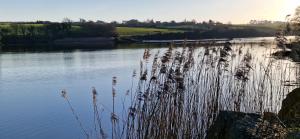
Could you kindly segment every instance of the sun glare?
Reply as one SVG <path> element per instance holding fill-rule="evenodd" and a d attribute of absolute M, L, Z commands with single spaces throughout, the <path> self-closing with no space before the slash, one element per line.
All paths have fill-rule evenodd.
<path fill-rule="evenodd" d="M 284 12 L 287 14 L 293 14 L 294 13 L 296 8 L 299 6 L 300 6 L 300 1 L 298 0 L 286 0 L 284 7 Z"/>

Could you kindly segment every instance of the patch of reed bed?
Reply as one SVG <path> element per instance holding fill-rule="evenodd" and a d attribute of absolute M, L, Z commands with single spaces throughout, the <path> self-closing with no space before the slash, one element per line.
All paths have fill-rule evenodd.
<path fill-rule="evenodd" d="M 252 113 L 278 112 L 281 106 L 282 101 L 286 95 L 293 87 L 287 86 L 283 86 L 283 83 L 295 76 L 290 64 L 285 63 L 284 60 L 275 60 L 271 58 L 267 58 L 272 53 L 264 52 L 265 57 L 261 57 L 250 49 L 246 49 L 243 47 L 232 47 L 229 42 L 220 47 L 213 47 L 199 48 L 185 45 L 181 48 L 174 48 L 171 46 L 163 53 L 158 52 L 154 54 L 153 60 L 150 60 L 151 54 L 150 50 L 146 49 L 141 63 L 139 72 L 133 72 L 132 78 L 139 78 L 136 89 L 132 87 L 127 92 L 130 101 L 129 106 L 123 105 L 126 116 L 118 115 L 115 111 L 115 90 L 117 79 L 113 77 L 112 90 L 113 102 L 111 118 L 111 138 L 201 138 L 205 138 L 207 130 L 215 120 L 218 115 L 219 111 L 223 110 Z M 102 129 L 101 119 L 97 105 L 97 94 L 93 88 L 93 105 L 95 114 L 94 118 L 95 124 L 95 135 L 87 135 L 87 137 L 105 138 L 107 137 Z M 82 125 L 73 111 L 72 105 L 69 105 L 80 126 Z M 83 132 L 86 134 L 85 130 L 82 128 Z"/>

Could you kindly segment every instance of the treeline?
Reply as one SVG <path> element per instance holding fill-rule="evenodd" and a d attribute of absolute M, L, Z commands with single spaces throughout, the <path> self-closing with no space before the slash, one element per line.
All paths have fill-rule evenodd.
<path fill-rule="evenodd" d="M 263 20 L 250 20 L 249 24 L 255 25 L 270 24 L 285 24 L 285 22 L 281 21 L 277 21 Z"/>
<path fill-rule="evenodd" d="M 18 44 L 35 43 L 47 43 L 57 39 L 65 38 L 72 37 L 70 38 L 85 37 L 118 37 L 118 33 L 116 31 L 116 27 L 131 27 L 168 28 L 181 29 L 193 34 L 204 30 L 210 30 L 222 27 L 226 27 L 226 25 L 220 22 L 210 20 L 206 22 L 197 23 L 195 20 L 189 21 L 177 22 L 175 21 L 165 22 L 150 20 L 145 21 L 141 21 L 133 19 L 128 21 L 125 21 L 121 23 L 115 22 L 108 23 L 103 21 L 88 21 L 84 19 L 80 19 L 79 21 L 73 21 L 65 17 L 62 22 L 41 21 L 33 22 L 22 22 L 4 23 L 0 23 L 0 30 L 1 42 L 5 44 L 13 44 L 20 43 Z M 176 37 L 182 37 L 182 33 L 174 33 L 170 35 L 169 39 L 176 39 L 175 35 Z M 156 39 L 163 39 L 159 37 L 159 33 Z M 148 36 L 151 38 L 152 36 Z M 171 37 L 174 36 L 174 38 Z"/>
<path fill-rule="evenodd" d="M 246 37 L 265 37 L 274 36 L 277 31 L 281 29 L 280 27 L 286 23 L 284 22 L 260 22 L 256 24 L 251 24 L 239 25 L 235 25 L 230 23 L 224 23 L 217 21 L 210 20 L 208 21 L 198 22 L 194 20 L 189 21 L 187 20 L 180 22 L 173 21 L 167 22 L 155 21 L 153 20 L 141 21 L 133 19 L 134 20 L 125 21 L 121 23 L 112 23 L 117 26 L 132 27 L 145 27 L 154 28 L 171 29 L 175 29 L 184 30 L 184 33 L 159 33 L 150 35 L 140 36 L 135 36 L 135 39 L 153 39 L 151 40 L 158 39 L 193 39 L 216 38 L 234 38 L 239 37 L 237 38 Z"/>
<path fill-rule="evenodd" d="M 207 21 L 199 22 L 195 21 L 197 20 L 190 20 L 192 21 L 185 20 L 181 22 L 177 22 L 173 20 L 173 21 L 168 22 L 156 21 L 152 20 L 140 21 L 135 19 L 131 19 L 133 20 L 124 21 L 121 23 L 116 22 L 112 22 L 112 24 L 114 24 L 118 26 L 133 27 L 142 27 L 167 28 L 178 28 L 183 27 L 181 28 L 187 29 L 188 26 L 193 27 L 197 26 L 201 26 L 205 28 L 209 28 L 215 26 L 219 26 L 224 25 L 223 23 L 216 21 L 210 20 L 206 22 Z"/>
<path fill-rule="evenodd" d="M 56 22 L 42 21 L 22 23 L 8 23 L 3 25 L 2 28 L 0 25 L 0 37 L 3 44 L 26 43 L 47 43 L 57 39 L 65 38 L 72 37 L 70 38 L 87 37 L 116 37 L 117 35 L 116 29 L 114 25 L 106 23 L 86 22 L 73 22 L 66 20 L 60 23 Z"/>
<path fill-rule="evenodd" d="M 271 22 L 261 22 L 264 24 L 233 25 L 230 23 L 225 24 L 217 21 L 210 20 L 208 21 L 198 22 L 194 20 L 189 21 L 185 20 L 181 22 L 171 21 L 167 22 L 150 20 L 145 21 L 141 21 L 134 19 L 121 22 L 112 22 L 108 23 L 103 21 L 90 21 L 83 19 L 77 21 L 73 21 L 65 17 L 62 22 L 39 21 L 35 22 L 24 22 L 4 23 L 0 23 L 0 41 L 4 44 L 48 43 L 58 39 L 67 38 L 100 37 L 118 37 L 118 33 L 115 27 L 134 27 L 151 28 L 172 29 L 183 30 L 183 32 L 167 33 L 162 33 L 158 32 L 153 34 L 148 34 L 144 36 L 127 36 L 120 39 L 121 40 L 128 39 L 127 37 L 140 40 L 147 39 L 154 39 L 158 40 L 167 39 L 192 39 L 215 38 L 224 38 L 247 37 L 260 37 L 273 36 L 279 30 L 273 26 L 269 27 Z M 268 23 L 267 27 L 264 23 Z"/>

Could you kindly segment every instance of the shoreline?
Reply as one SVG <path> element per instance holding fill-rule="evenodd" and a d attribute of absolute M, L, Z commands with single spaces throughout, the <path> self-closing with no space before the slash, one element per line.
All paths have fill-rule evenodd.
<path fill-rule="evenodd" d="M 132 38 L 127 38 L 125 41 L 124 38 L 104 37 L 83 37 L 81 38 L 67 38 L 55 40 L 50 42 L 34 43 L 35 42 L 18 43 L 2 45 L 0 48 L 1 51 L 10 51 L 26 49 L 31 50 L 42 50 L 46 51 L 59 50 L 67 50 L 86 49 L 90 50 L 107 49 L 117 49 L 119 45 L 131 45 L 135 44 L 154 45 L 168 45 L 172 44 L 176 45 L 181 44 L 211 46 L 221 46 L 229 42 L 233 44 L 252 44 L 259 45 L 263 46 L 269 44 L 274 44 L 274 37 L 259 37 L 237 38 L 232 38 L 230 39 L 226 38 L 204 39 L 183 39 L 175 40 L 177 39 L 171 40 L 136 40 Z M 295 36 L 288 36 L 288 39 L 292 40 Z"/>

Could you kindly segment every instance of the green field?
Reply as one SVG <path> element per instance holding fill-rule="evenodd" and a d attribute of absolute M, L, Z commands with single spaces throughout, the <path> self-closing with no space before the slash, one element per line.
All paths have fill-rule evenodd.
<path fill-rule="evenodd" d="M 136 36 L 140 36 L 156 34 L 161 33 L 163 34 L 168 33 L 175 33 L 184 32 L 184 30 L 209 30 L 209 28 L 203 25 L 185 25 L 181 26 L 173 26 L 169 27 L 167 26 L 160 28 L 137 27 L 116 27 L 116 31 L 119 36 L 121 37 Z M 262 32 L 273 32 L 280 29 L 283 25 L 281 24 L 276 24 L 256 25 L 252 25 L 247 24 L 243 25 L 236 25 L 224 26 L 231 29 L 253 29 L 258 30 Z M 71 31 L 76 32 L 84 32 L 87 30 L 82 29 L 82 27 L 78 25 L 72 25 Z M 0 23 L 0 29 L 2 29 L 11 30 L 11 26 L 13 26 L 9 23 Z M 27 27 L 33 26 L 39 28 L 45 26 L 42 24 L 32 24 L 26 23 L 24 24 L 17 24 L 19 25 Z"/>
<path fill-rule="evenodd" d="M 9 28 L 10 26 L 10 24 L 0 24 L 0 29 L 3 28 Z"/>
<path fill-rule="evenodd" d="M 182 30 L 174 29 L 166 29 L 152 28 L 134 27 L 117 27 L 116 29 L 119 36 L 135 36 L 148 35 L 160 33 L 174 33 L 183 32 Z M 2 23 L 1 25 L 0 23 L 0 28 L 4 29 L 2 28 L 10 29 L 11 24 Z M 21 24 L 25 26 L 30 26 L 41 27 L 44 25 L 42 24 Z M 73 31 L 76 31 L 81 30 L 81 27 L 79 26 L 73 25 L 72 28 Z"/>
<path fill-rule="evenodd" d="M 134 27 L 117 27 L 117 31 L 120 36 L 135 36 L 148 35 L 160 33 L 174 33 L 183 32 L 182 30 L 170 29 L 166 29 L 150 28 Z"/>
<path fill-rule="evenodd" d="M 24 26 L 28 26 L 41 27 L 45 25 L 42 24 L 17 24 L 19 25 Z M 7 27 L 7 28 L 11 26 L 11 24 L 7 23 L 2 23 L 1 25 L 0 23 L 0 28 L 2 28 Z"/>

